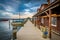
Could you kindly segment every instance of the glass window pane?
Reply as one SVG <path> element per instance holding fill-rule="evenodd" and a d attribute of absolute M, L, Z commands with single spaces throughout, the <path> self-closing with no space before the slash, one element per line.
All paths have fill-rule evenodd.
<path fill-rule="evenodd" d="M 51 19 L 52 25 L 57 25 L 56 21 L 57 23 L 57 18 L 56 17 L 52 17 L 52 21 Z"/>

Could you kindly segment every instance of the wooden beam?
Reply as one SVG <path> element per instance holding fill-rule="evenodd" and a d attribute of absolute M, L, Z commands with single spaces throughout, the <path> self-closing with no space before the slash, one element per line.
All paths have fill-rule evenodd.
<path fill-rule="evenodd" d="M 58 5 L 54 5 L 53 7 L 48 8 L 41 13 L 43 13 L 47 11 L 56 7 L 60 5 L 60 4 L 56 4 Z"/>
<path fill-rule="evenodd" d="M 60 15 L 52 14 L 51 17 L 60 17 Z"/>
<path fill-rule="evenodd" d="M 49 38 L 51 38 L 51 10 L 49 10 Z"/>
<path fill-rule="evenodd" d="M 51 13 L 51 17 L 60 17 L 60 15 L 52 14 Z M 49 16 L 47 16 L 39 16 L 39 18 L 45 18 Z"/>
<path fill-rule="evenodd" d="M 42 16 L 42 18 L 45 18 L 49 16 L 47 16 Z"/>
<path fill-rule="evenodd" d="M 48 17 L 49 17 L 49 14 L 46 12 L 45 12 Z"/>

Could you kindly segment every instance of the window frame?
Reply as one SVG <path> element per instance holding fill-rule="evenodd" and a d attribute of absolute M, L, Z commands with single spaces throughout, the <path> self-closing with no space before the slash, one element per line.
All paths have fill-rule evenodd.
<path fill-rule="evenodd" d="M 55 27 L 57 27 L 57 17 L 52 17 L 51 20 L 51 25 Z M 53 21 L 54 21 L 54 22 L 53 23 Z"/>

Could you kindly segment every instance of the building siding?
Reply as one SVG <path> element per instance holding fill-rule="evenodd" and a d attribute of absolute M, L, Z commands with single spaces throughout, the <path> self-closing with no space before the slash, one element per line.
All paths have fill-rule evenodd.
<path fill-rule="evenodd" d="M 60 17 L 57 17 L 57 30 L 60 34 Z"/>

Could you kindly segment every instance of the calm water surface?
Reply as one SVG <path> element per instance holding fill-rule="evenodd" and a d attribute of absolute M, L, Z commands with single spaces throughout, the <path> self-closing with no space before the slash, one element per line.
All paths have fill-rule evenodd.
<path fill-rule="evenodd" d="M 13 26 L 11 24 L 12 21 L 8 22 L 10 21 L 0 21 L 0 40 L 11 40 L 11 39 L 13 36 Z M 22 27 L 17 27 L 17 33 L 21 28 Z"/>
<path fill-rule="evenodd" d="M 10 40 L 12 36 L 12 28 L 11 23 L 9 27 L 9 21 L 0 21 L 0 40 Z"/>

